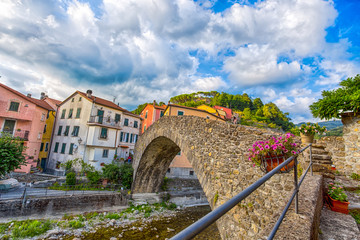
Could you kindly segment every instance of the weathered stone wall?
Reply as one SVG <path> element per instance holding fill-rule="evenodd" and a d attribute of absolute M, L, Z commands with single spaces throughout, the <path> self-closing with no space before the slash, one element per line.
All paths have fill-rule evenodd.
<path fill-rule="evenodd" d="M 360 115 L 355 116 L 351 112 L 350 114 L 342 115 L 342 122 L 344 126 L 343 131 L 343 136 L 344 140 L 346 157 L 344 164 L 344 172 L 349 175 L 352 173 L 360 174 Z"/>
<path fill-rule="evenodd" d="M 333 165 L 335 165 L 336 169 L 340 172 L 344 172 L 346 168 L 345 146 L 344 139 L 344 138 L 340 136 L 325 136 L 327 137 L 323 137 L 319 140 L 317 140 L 317 144 L 318 143 L 325 146 L 325 150 L 329 153 L 332 158 Z"/>
<path fill-rule="evenodd" d="M 141 136 L 137 142 L 133 165 L 135 172 L 132 192 L 137 193 L 158 192 L 166 172 L 174 156 L 181 150 L 192 165 L 212 209 L 221 205 L 239 193 L 264 175 L 258 167 L 253 167 L 253 163 L 248 160 L 247 153 L 249 148 L 255 141 L 267 139 L 272 132 L 245 126 L 233 125 L 229 123 L 223 123 L 193 116 L 169 117 L 165 116 L 155 123 Z M 264 237 L 269 233 L 264 229 L 283 209 L 293 188 L 293 173 L 277 174 L 242 202 L 217 221 L 217 225 L 223 239 L 256 239 Z"/>
<path fill-rule="evenodd" d="M 125 193 L 111 194 L 104 194 L 72 196 L 62 196 L 56 197 L 38 198 L 28 199 L 22 208 L 22 199 L 12 200 L 0 201 L 0 218 L 4 218 L 26 216 L 35 215 L 42 216 L 63 213 L 73 211 L 92 211 L 100 209 L 105 207 L 122 206 L 127 206 L 129 198 L 129 195 Z"/>

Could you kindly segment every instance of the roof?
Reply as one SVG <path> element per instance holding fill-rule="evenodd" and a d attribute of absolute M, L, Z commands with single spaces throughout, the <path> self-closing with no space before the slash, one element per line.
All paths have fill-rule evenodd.
<path fill-rule="evenodd" d="M 51 98 L 47 97 L 45 97 L 55 103 L 56 105 L 60 105 L 62 102 L 62 101 Z"/>
<path fill-rule="evenodd" d="M 222 118 L 211 113 L 205 110 L 199 109 L 197 108 L 184 106 L 180 105 L 172 104 L 168 104 L 165 110 L 166 112 L 167 108 L 168 108 L 172 106 L 182 108 L 193 110 L 206 113 L 211 115 L 222 120 L 223 120 Z"/>
<path fill-rule="evenodd" d="M 29 97 L 1 83 L 0 82 L 0 86 L 13 93 L 17 95 L 30 102 L 31 102 L 39 107 L 43 108 L 47 110 L 54 110 L 49 104 L 42 100 Z"/>
<path fill-rule="evenodd" d="M 232 114 L 232 109 L 220 106 L 214 106 L 215 109 L 219 109 L 225 111 L 227 115 L 227 118 L 231 118 Z"/>
<path fill-rule="evenodd" d="M 123 108 L 112 102 L 107 100 L 93 95 L 90 97 L 88 97 L 86 93 L 79 91 L 77 91 L 71 95 L 60 104 L 60 105 L 67 101 L 69 99 L 74 95 L 76 94 L 76 93 L 89 100 L 90 101 L 94 102 L 97 104 L 101 105 L 118 110 L 122 111 L 124 114 L 139 118 L 141 117 Z"/>

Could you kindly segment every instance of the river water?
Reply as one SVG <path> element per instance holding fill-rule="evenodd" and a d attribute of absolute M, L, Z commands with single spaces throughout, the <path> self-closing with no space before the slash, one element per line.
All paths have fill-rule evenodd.
<path fill-rule="evenodd" d="M 94 233 L 85 233 L 81 239 L 91 240 L 108 239 L 115 237 L 119 239 L 139 240 L 156 239 L 163 239 L 170 238 L 211 211 L 210 206 L 198 206 L 196 207 L 192 207 L 186 208 L 180 211 L 173 217 L 165 217 L 159 220 L 152 221 L 151 224 L 146 224 L 142 221 L 138 221 L 126 227 L 114 228 L 103 228 L 99 229 Z M 197 239 L 220 240 L 221 238 L 215 223 L 214 223 L 200 234 L 193 239 Z"/>

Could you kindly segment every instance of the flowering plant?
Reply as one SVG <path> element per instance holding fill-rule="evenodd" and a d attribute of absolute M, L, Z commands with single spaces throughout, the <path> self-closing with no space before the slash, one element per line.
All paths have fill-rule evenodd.
<path fill-rule="evenodd" d="M 299 145 L 294 142 L 294 135 L 291 133 L 287 133 L 285 136 L 273 137 L 266 141 L 258 141 L 253 144 L 252 148 L 249 149 L 249 161 L 253 161 L 255 166 L 256 165 L 260 166 L 261 162 L 261 157 L 270 156 L 283 155 L 286 159 L 292 155 L 296 155 L 297 154 L 298 146 Z"/>
<path fill-rule="evenodd" d="M 301 125 L 299 129 L 300 133 L 303 133 L 305 135 L 315 135 L 315 133 L 321 134 L 326 131 L 326 127 L 320 127 L 317 123 L 313 124 L 312 125 L 309 121 L 308 123 L 304 124 Z"/>
<path fill-rule="evenodd" d="M 339 185 L 341 184 L 335 183 L 329 183 L 328 188 L 328 194 L 332 199 L 341 201 L 342 202 L 347 202 L 347 195 L 346 195 L 342 186 Z"/>

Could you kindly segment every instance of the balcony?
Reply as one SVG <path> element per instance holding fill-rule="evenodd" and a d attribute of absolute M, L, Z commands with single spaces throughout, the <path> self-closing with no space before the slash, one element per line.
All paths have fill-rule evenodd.
<path fill-rule="evenodd" d="M 24 130 L 19 131 L 15 130 L 14 133 L 12 131 L 8 131 L 4 130 L 3 132 L 0 132 L 0 136 L 5 135 L 6 135 L 6 134 L 22 140 L 27 141 L 29 140 L 29 135 L 30 131 Z"/>
<path fill-rule="evenodd" d="M 97 116 L 91 116 L 88 122 L 89 125 L 95 125 L 109 127 L 121 129 L 121 122 L 119 121 L 115 121 L 115 119 L 109 117 Z"/>

